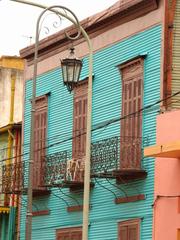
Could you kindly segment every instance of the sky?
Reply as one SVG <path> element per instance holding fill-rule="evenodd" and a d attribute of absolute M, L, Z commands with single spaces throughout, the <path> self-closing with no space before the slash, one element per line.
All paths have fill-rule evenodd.
<path fill-rule="evenodd" d="M 30 44 L 34 43 L 35 35 L 36 23 L 39 15 L 42 11 L 42 9 L 20 3 L 15 2 L 8 0 L 0 0 L 0 56 L 4 55 L 13 56 L 19 56 L 19 50 L 30 45 Z M 62 0 L 26 0 L 33 2 L 49 6 L 55 5 L 59 5 L 67 7 L 75 13 L 79 20 L 85 19 L 85 18 L 104 10 L 114 4 L 117 0 Z M 60 25 L 59 20 L 55 15 L 49 14 L 44 20 L 41 28 L 41 32 L 40 37 L 41 39 L 50 35 L 65 27 L 69 24 L 67 20 L 62 20 Z M 53 27 L 55 22 L 57 27 Z M 49 31 L 46 30 L 49 29 Z"/>

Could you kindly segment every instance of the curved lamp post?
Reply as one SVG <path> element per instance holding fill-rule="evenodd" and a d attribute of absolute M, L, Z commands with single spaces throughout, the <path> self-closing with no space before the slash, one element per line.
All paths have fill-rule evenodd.
<path fill-rule="evenodd" d="M 35 109 L 36 87 L 37 70 L 38 58 L 38 54 L 39 36 L 40 32 L 39 29 L 40 21 L 43 15 L 48 11 L 54 12 L 56 14 L 69 20 L 77 27 L 78 31 L 77 35 L 74 37 L 69 36 L 66 32 L 66 36 L 70 39 L 73 40 L 77 39 L 80 35 L 82 33 L 88 45 L 89 51 L 89 70 L 88 93 L 88 100 L 87 123 L 86 146 L 85 174 L 84 177 L 84 190 L 83 213 L 83 240 L 88 240 L 89 208 L 90 181 L 90 159 L 91 151 L 90 153 L 91 145 L 91 129 L 92 107 L 92 83 L 93 61 L 93 54 L 92 45 L 89 37 L 85 30 L 81 26 L 75 14 L 69 9 L 63 6 L 57 5 L 52 6 L 48 7 L 43 5 L 27 1 L 19 0 L 12 0 L 10 1 L 22 3 L 39 7 L 44 9 L 40 15 L 37 21 L 36 28 L 36 39 L 35 44 L 34 63 L 33 86 L 32 99 L 31 122 L 31 127 L 30 150 L 29 170 L 28 189 L 28 198 L 26 220 L 26 240 L 31 240 L 32 230 L 32 189 L 33 171 L 34 149 L 34 129 Z M 63 69 L 67 67 L 64 63 L 72 65 L 72 61 L 67 60 L 62 60 L 61 64 Z M 68 84 L 65 80 L 64 83 L 68 88 L 71 91 L 75 83 Z M 72 15 L 70 16 L 67 15 L 66 11 Z M 65 72 L 63 72 L 65 78 Z"/>

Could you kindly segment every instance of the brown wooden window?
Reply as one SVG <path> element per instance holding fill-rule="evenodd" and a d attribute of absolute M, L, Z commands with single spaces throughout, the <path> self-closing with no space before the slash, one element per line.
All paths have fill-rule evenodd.
<path fill-rule="evenodd" d="M 86 143 L 86 131 L 87 111 L 87 82 L 85 82 L 74 89 L 74 103 L 73 130 L 73 158 L 80 158 L 85 155 Z"/>
<path fill-rule="evenodd" d="M 81 227 L 78 227 L 74 228 L 70 228 L 60 229 L 56 231 L 56 240 L 82 240 L 82 229 Z"/>
<path fill-rule="evenodd" d="M 34 159 L 33 178 L 33 187 L 34 189 L 38 189 L 43 185 L 44 173 L 44 158 L 46 151 L 45 146 L 46 148 L 46 139 L 47 121 L 48 101 L 48 95 L 44 95 L 35 99 L 35 115 L 34 134 Z"/>
<path fill-rule="evenodd" d="M 121 117 L 126 117 L 121 122 L 121 148 L 120 167 L 123 169 L 140 169 L 141 151 L 142 127 L 142 113 L 138 111 L 142 108 L 143 92 L 143 58 L 139 58 L 125 64 L 120 67 L 122 79 L 122 108 Z"/>
<path fill-rule="evenodd" d="M 139 240 L 140 238 L 140 220 L 138 219 L 134 220 L 132 220 L 121 222 L 119 223 L 118 228 L 118 240 Z"/>

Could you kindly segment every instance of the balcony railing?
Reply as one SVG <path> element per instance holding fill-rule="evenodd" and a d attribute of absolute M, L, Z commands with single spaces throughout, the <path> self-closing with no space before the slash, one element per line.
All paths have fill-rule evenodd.
<path fill-rule="evenodd" d="M 91 148 L 91 175 L 94 176 L 96 175 L 97 176 L 102 173 L 107 173 L 119 168 L 119 145 L 120 147 L 119 137 L 115 136 L 107 139 L 105 139 L 92 143 Z"/>
<path fill-rule="evenodd" d="M 24 164 L 23 162 L 20 162 L 16 163 L 4 164 L 0 166 L 0 193 L 4 193 L 8 194 L 13 193 L 19 193 L 23 190 L 24 186 Z"/>
<path fill-rule="evenodd" d="M 146 171 L 141 168 L 142 153 L 143 143 L 142 138 L 114 136 L 110 138 L 97 141 L 91 144 L 91 178 L 115 178 L 119 181 L 123 180 L 124 181 L 145 178 L 147 174 Z M 84 169 L 85 157 L 77 158 L 72 158 L 72 151 L 63 151 L 47 155 L 44 157 L 40 167 L 41 169 L 37 171 L 37 166 L 34 172 L 38 174 L 37 179 L 40 179 L 39 183 L 35 190 L 44 190 L 44 188 L 59 187 L 76 187 L 83 186 L 84 178 Z M 1 193 L 21 193 L 27 188 L 28 176 L 28 163 L 20 162 L 1 166 L 0 173 L 0 181 L 1 185 L 0 187 Z"/>
<path fill-rule="evenodd" d="M 142 144 L 143 146 L 142 138 L 128 137 L 123 137 L 115 136 L 110 138 L 101 140 L 96 142 L 92 143 L 91 148 L 91 178 L 98 177 L 112 178 L 128 180 L 132 179 L 142 178 L 146 177 L 147 173 L 141 168 L 142 150 Z M 84 171 L 84 167 L 85 157 L 81 158 L 72 158 L 72 151 L 64 151 L 53 154 L 45 156 L 45 162 L 44 181 L 45 185 L 49 187 L 62 186 L 66 187 L 70 185 L 83 184 Z"/>
<path fill-rule="evenodd" d="M 84 175 L 84 157 L 78 158 L 72 158 L 72 152 L 70 151 L 63 151 L 53 154 L 52 154 L 45 156 L 45 159 L 44 164 L 45 162 L 44 170 L 45 174 L 44 175 L 44 182 L 45 186 L 49 187 L 52 186 L 64 186 L 62 187 L 78 186 L 83 185 Z"/>

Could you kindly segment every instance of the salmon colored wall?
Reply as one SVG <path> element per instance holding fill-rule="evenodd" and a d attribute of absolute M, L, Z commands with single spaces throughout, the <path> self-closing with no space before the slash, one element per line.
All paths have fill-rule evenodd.
<path fill-rule="evenodd" d="M 180 228 L 180 219 L 179 200 L 177 196 L 180 195 L 180 159 L 170 158 L 156 158 L 155 165 L 155 191 L 154 214 L 154 229 L 153 240 L 178 240 L 177 236 L 178 228 Z M 180 110 L 176 110 L 162 114 L 157 117 L 157 144 L 172 142 L 180 139 Z"/>

